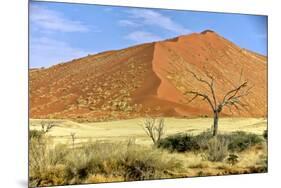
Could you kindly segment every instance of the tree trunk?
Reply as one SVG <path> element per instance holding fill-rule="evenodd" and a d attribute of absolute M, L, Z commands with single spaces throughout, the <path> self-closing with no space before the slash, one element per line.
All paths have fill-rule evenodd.
<path fill-rule="evenodd" d="M 217 110 L 214 112 L 214 117 L 213 132 L 213 136 L 216 136 L 218 132 L 218 124 L 219 114 Z"/>

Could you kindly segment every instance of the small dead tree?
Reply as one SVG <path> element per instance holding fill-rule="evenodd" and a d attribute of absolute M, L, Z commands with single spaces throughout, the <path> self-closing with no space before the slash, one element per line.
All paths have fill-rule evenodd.
<path fill-rule="evenodd" d="M 156 119 L 158 118 L 148 117 L 150 118 L 146 118 L 143 123 L 143 128 L 146 133 L 152 140 L 155 146 L 156 146 L 161 139 L 164 134 L 165 128 L 164 119 L 162 118 Z"/>
<path fill-rule="evenodd" d="M 216 136 L 218 132 L 218 127 L 219 115 L 222 111 L 224 107 L 227 107 L 230 111 L 232 114 L 232 107 L 234 107 L 240 114 L 240 108 L 244 108 L 249 105 L 244 103 L 243 102 L 242 104 L 241 99 L 249 94 L 252 87 L 249 87 L 248 82 L 246 81 L 241 81 L 243 70 L 241 70 L 240 76 L 239 83 L 227 92 L 221 100 L 218 99 L 218 95 L 216 94 L 215 89 L 214 83 L 215 81 L 214 77 L 207 72 L 206 73 L 208 80 L 202 78 L 197 75 L 193 72 L 189 70 L 187 71 L 192 74 L 195 79 L 196 80 L 201 83 L 208 87 L 208 91 L 202 92 L 204 91 L 200 91 L 192 90 L 185 92 L 185 95 L 193 95 L 193 96 L 189 101 L 189 103 L 196 99 L 196 98 L 200 98 L 208 103 L 213 112 L 214 121 L 213 124 L 213 136 Z"/>
<path fill-rule="evenodd" d="M 56 124 L 54 122 L 50 121 L 41 121 L 41 130 L 43 134 L 45 134 L 49 132 L 52 128 L 56 126 Z"/>

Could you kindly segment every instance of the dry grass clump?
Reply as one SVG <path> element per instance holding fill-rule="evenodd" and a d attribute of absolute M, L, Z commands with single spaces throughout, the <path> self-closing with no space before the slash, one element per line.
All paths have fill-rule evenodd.
<path fill-rule="evenodd" d="M 215 162 L 222 161 L 228 156 L 228 141 L 222 137 L 222 138 L 215 137 L 211 139 L 210 138 L 208 145 L 207 156 L 209 161 Z"/>
<path fill-rule="evenodd" d="M 181 163 L 166 152 L 149 147 L 145 147 L 138 145 L 131 141 L 127 142 L 114 143 L 106 142 L 92 142 L 90 141 L 74 148 L 69 146 L 60 144 L 53 147 L 49 147 L 48 142 L 50 139 L 45 135 L 37 139 L 32 138 L 30 141 L 30 187 L 40 186 L 61 185 L 87 183 L 92 183 L 118 181 L 126 181 L 152 179 L 170 177 L 167 172 L 178 172 L 181 168 Z"/>

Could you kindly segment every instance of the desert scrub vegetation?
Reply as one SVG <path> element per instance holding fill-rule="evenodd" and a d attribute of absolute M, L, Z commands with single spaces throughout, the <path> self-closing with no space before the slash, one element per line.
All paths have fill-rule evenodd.
<path fill-rule="evenodd" d="M 183 152 L 194 151 L 199 149 L 200 148 L 197 142 L 196 141 L 194 136 L 187 134 L 175 134 L 177 135 L 172 135 L 160 140 L 157 146 L 160 148 L 168 149 L 170 151 Z"/>
<path fill-rule="evenodd" d="M 260 144 L 265 141 L 264 140 L 261 136 L 251 133 L 241 132 L 243 131 L 239 131 L 228 135 L 224 135 L 222 136 L 229 140 L 229 142 L 228 149 L 233 152 L 240 152 L 249 148 L 252 146 L 259 144 Z"/>
<path fill-rule="evenodd" d="M 263 137 L 252 133 L 248 133 L 240 131 L 227 134 L 220 134 L 215 137 L 210 132 L 206 131 L 198 135 L 182 134 L 171 135 L 166 137 L 162 139 L 158 142 L 157 147 L 160 148 L 165 149 L 171 152 L 198 152 L 205 153 L 206 157 L 209 161 L 222 161 L 230 154 L 237 152 L 241 152 L 253 146 L 261 144 L 265 141 Z"/>
<path fill-rule="evenodd" d="M 161 118 L 155 118 L 153 133 L 154 137 L 157 141 L 155 145 L 150 137 L 150 145 L 146 145 L 137 138 L 136 140 L 113 140 L 93 141 L 84 139 L 80 141 L 83 135 L 78 132 L 70 132 L 65 136 L 69 140 L 60 144 L 52 134 L 52 126 L 46 123 L 35 130 L 30 130 L 29 139 L 30 146 L 29 149 L 29 183 L 30 187 L 58 185 L 68 185 L 88 183 L 127 181 L 168 178 L 202 176 L 264 172 L 267 172 L 267 159 L 266 140 L 260 131 L 260 135 L 242 132 L 222 133 L 213 138 L 211 131 L 206 131 L 199 134 L 185 134 L 165 135 L 164 126 L 166 121 L 161 121 Z M 142 124 L 137 128 L 141 130 L 145 124 Z M 158 133 L 161 133 L 160 139 L 158 141 Z M 159 127 L 163 127 L 162 131 L 158 131 Z M 142 136 L 146 134 L 143 132 Z"/>
<path fill-rule="evenodd" d="M 29 182 L 30 187 L 73 184 L 106 182 L 119 181 L 127 181 L 166 178 L 176 176 L 177 172 L 180 172 L 182 168 L 181 162 L 169 155 L 164 151 L 150 147 L 146 147 L 138 145 L 133 141 L 131 141 L 116 143 L 96 141 L 96 142 L 89 141 L 84 143 L 78 147 L 72 147 L 71 144 L 66 145 L 60 144 L 50 147 L 51 140 L 47 135 L 43 135 L 40 137 L 33 137 L 30 139 L 29 168 L 30 173 Z"/>

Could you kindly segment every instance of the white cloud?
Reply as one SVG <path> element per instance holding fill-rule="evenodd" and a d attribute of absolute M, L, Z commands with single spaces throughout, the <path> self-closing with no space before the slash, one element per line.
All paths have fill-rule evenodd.
<path fill-rule="evenodd" d="M 142 31 L 136 31 L 131 33 L 125 38 L 132 40 L 137 43 L 141 43 L 150 42 L 161 40 L 161 37 L 158 36 L 148 32 Z"/>
<path fill-rule="evenodd" d="M 162 14 L 158 12 L 153 10 L 139 9 L 135 9 L 128 11 L 129 14 L 132 19 L 138 20 L 138 22 L 143 24 L 145 25 L 156 26 L 161 28 L 172 32 L 178 34 L 187 34 L 191 32 L 188 28 L 186 28 L 182 25 L 174 21 L 169 17 Z"/>
<path fill-rule="evenodd" d="M 50 31 L 71 32 L 85 32 L 89 31 L 89 27 L 81 22 L 68 19 L 64 15 L 59 12 L 45 8 L 41 6 L 35 5 L 31 5 L 30 12 L 30 18 L 31 24 L 35 24 L 33 25 L 41 28 L 46 30 L 46 32 Z"/>
<path fill-rule="evenodd" d="M 133 21 L 129 20 L 119 20 L 118 23 L 121 27 L 122 26 L 127 27 L 125 26 L 137 27 L 141 25 Z"/>
<path fill-rule="evenodd" d="M 52 65 L 64 62 L 71 60 L 75 58 L 79 58 L 87 55 L 91 53 L 78 48 L 71 47 L 68 43 L 49 38 L 45 37 L 41 37 L 39 38 L 32 38 L 30 42 L 30 66 L 33 67 L 48 67 Z"/>

